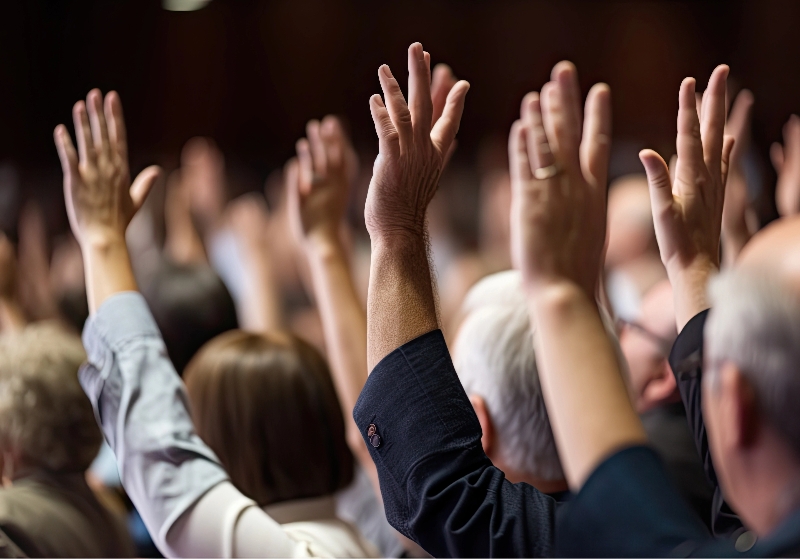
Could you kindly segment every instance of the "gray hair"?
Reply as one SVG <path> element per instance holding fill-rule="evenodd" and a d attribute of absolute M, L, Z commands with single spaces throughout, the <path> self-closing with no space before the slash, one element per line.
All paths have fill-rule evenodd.
<path fill-rule="evenodd" d="M 555 480 L 565 478 L 562 469 L 539 381 L 533 342 L 533 334 L 519 272 L 508 271 L 491 275 L 477 283 L 468 293 L 461 312 L 465 317 L 458 334 L 454 353 L 456 369 L 466 393 L 481 396 L 485 401 L 498 435 L 499 453 L 510 467 L 536 476 L 544 480 Z"/>
<path fill-rule="evenodd" d="M 78 369 L 87 356 L 78 337 L 53 324 L 30 325 L 22 331 L 0 336 L 0 449 L 19 453 L 25 467 L 43 468 L 57 472 L 81 472 L 87 469 L 98 452 L 102 439 L 92 408 L 78 381 Z"/>
<path fill-rule="evenodd" d="M 710 288 L 712 307 L 705 328 L 705 355 L 708 365 L 704 381 L 715 385 L 719 366 L 726 361 L 735 364 L 751 384 L 755 392 L 759 408 L 769 422 L 791 445 L 796 451 L 800 451 L 800 423 L 797 419 L 797 409 L 800 402 L 800 298 L 776 278 L 744 270 L 731 270 L 723 273 L 712 281 Z"/>

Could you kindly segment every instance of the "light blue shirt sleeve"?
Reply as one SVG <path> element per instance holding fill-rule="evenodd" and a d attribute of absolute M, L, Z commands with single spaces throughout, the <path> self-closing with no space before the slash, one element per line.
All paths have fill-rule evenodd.
<path fill-rule="evenodd" d="M 79 380 L 92 404 L 106 441 L 115 454 L 123 486 L 138 510 L 155 542 L 163 552 L 167 551 L 166 536 L 176 520 L 210 490 L 228 478 L 217 457 L 195 432 L 184 386 L 167 355 L 163 340 L 143 297 L 138 292 L 125 292 L 110 297 L 87 322 L 82 336 L 89 360 L 79 371 Z"/>

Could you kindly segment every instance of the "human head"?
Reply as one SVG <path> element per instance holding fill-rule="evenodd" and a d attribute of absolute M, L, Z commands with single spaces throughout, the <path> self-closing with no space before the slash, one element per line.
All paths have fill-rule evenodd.
<path fill-rule="evenodd" d="M 209 266 L 192 264 L 176 264 L 165 261 L 144 289 L 143 294 L 146 299 L 164 339 L 168 354 L 178 372 L 182 373 L 188 363 L 199 349 L 207 342 L 218 335 L 238 327 L 235 303 L 221 279 Z"/>
<path fill-rule="evenodd" d="M 705 371 L 703 385 L 703 413 L 714 463 L 727 499 L 750 526 L 763 535 L 770 527 L 755 505 L 759 493 L 767 493 L 764 484 L 780 482 L 787 474 L 800 477 L 800 424 L 797 420 L 797 409 L 800 404 L 800 311 L 800 217 L 777 222 L 756 235 L 741 254 L 736 267 L 715 279 L 710 288 L 712 307 L 705 330 Z"/>
<path fill-rule="evenodd" d="M 533 343 L 533 336 L 519 271 L 508 271 L 491 275 L 478 282 L 468 293 L 463 306 L 464 319 L 459 329 L 454 348 L 454 365 L 464 388 L 474 406 L 482 428 L 484 449 L 492 461 L 507 474 L 511 471 L 545 481 L 561 481 L 564 477 L 539 382 Z"/>
<path fill-rule="evenodd" d="M 673 373 L 668 361 L 669 351 L 677 335 L 672 289 L 668 280 L 662 280 L 646 293 L 641 303 L 639 316 L 636 321 L 623 324 L 619 334 L 621 348 L 628 366 L 629 387 L 631 391 L 634 405 L 638 413 L 642 413 L 665 404 L 678 401 L 680 398 Z"/>
<path fill-rule="evenodd" d="M 353 475 L 353 458 L 345 440 L 345 424 L 326 362 L 312 346 L 292 334 L 280 332 L 260 334 L 235 330 L 218 336 L 204 346 L 187 366 L 184 377 L 198 434 L 216 453 L 237 487 L 261 506 L 297 499 L 328 495 L 349 485 Z"/>
<path fill-rule="evenodd" d="M 610 186 L 608 196 L 607 245 L 605 264 L 609 269 L 626 263 L 650 251 L 657 251 L 652 213 L 646 176 L 642 174 L 630 174 L 615 180 Z"/>
<path fill-rule="evenodd" d="M 97 425 L 92 407 L 78 382 L 78 369 L 86 358 L 80 339 L 55 324 L 41 323 L 28 326 L 21 331 L 0 336 L 0 451 L 3 457 L 4 474 L 13 479 L 31 470 L 42 469 L 59 473 L 82 473 L 88 468 L 98 452 L 102 441 L 102 435 Z"/>

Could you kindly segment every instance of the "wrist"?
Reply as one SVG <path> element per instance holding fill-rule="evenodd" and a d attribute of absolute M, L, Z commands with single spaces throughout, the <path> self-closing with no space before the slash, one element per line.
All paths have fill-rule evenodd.
<path fill-rule="evenodd" d="M 109 229 L 98 229 L 96 230 L 87 230 L 81 234 L 79 243 L 84 254 L 91 252 L 106 252 L 124 246 L 128 249 L 124 232 L 119 232 Z"/>
<path fill-rule="evenodd" d="M 709 308 L 707 293 L 707 286 L 712 277 L 719 273 L 719 265 L 707 258 L 699 258 L 687 266 L 667 268 L 668 277 L 673 289 L 673 295 L 675 304 L 676 324 L 678 332 L 682 330 L 686 323 L 699 313 Z"/>

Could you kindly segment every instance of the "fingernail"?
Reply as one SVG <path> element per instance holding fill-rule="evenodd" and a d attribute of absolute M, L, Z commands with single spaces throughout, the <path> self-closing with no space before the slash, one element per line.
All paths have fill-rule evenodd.
<path fill-rule="evenodd" d="M 391 73 L 390 69 L 387 65 L 383 64 L 379 69 L 385 76 L 389 78 L 393 78 L 393 74 Z"/>

